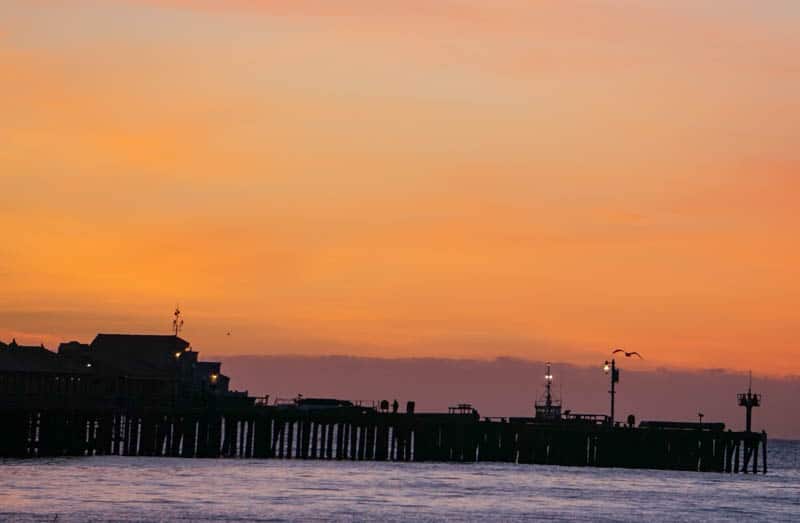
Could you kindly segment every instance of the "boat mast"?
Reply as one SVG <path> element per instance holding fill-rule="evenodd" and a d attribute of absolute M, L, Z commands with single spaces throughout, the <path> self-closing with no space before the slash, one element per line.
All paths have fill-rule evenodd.
<path fill-rule="evenodd" d="M 551 370 L 551 363 L 547 361 L 546 366 L 546 373 L 545 377 L 546 385 L 546 392 L 545 405 L 549 413 L 552 407 L 552 399 L 551 388 L 553 377 Z"/>

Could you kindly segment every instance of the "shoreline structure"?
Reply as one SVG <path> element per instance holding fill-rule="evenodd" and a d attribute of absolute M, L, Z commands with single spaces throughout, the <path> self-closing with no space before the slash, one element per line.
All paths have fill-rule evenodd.
<path fill-rule="evenodd" d="M 221 372 L 220 362 L 204 362 L 177 330 L 175 335 L 98 334 L 91 344 L 75 342 L 61 343 L 56 353 L 39 346 L 0 343 L 0 416 L 4 429 L 0 434 L 0 457 L 29 457 L 106 455 L 402 461 L 499 462 L 580 466 L 617 467 L 739 473 L 759 472 L 759 449 L 762 472 L 767 473 L 767 432 L 725 430 L 723 422 L 641 421 L 637 427 L 632 415 L 624 425 L 603 414 L 577 414 L 565 409 L 551 395 L 552 374 L 547 366 L 544 397 L 534 403 L 534 417 L 484 418 L 469 404 L 458 404 L 445 413 L 417 413 L 411 400 L 402 413 L 397 402 L 383 401 L 367 404 L 329 398 L 297 398 L 287 401 L 272 401 L 229 389 L 230 379 Z M 749 391 L 739 395 L 740 405 L 749 409 L 760 406 L 760 396 Z"/>

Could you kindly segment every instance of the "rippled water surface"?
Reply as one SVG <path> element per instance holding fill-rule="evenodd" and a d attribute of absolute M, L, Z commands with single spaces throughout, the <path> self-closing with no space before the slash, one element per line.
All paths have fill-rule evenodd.
<path fill-rule="evenodd" d="M 764 476 L 499 464 L 437 464 L 254 460 L 98 457 L 0 461 L 0 519 L 28 521 L 73 521 L 112 520 L 128 521 L 219 520 L 239 521 L 322 520 L 481 520 L 513 521 L 534 519 L 580 521 L 622 520 L 631 521 L 698 521 L 721 520 L 800 521 L 800 442 L 770 441 L 770 472 Z"/>

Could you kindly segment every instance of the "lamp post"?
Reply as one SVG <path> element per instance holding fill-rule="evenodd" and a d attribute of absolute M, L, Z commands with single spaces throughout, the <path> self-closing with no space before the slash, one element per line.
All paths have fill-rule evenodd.
<path fill-rule="evenodd" d="M 615 384 L 619 382 L 619 370 L 616 366 L 613 354 L 622 353 L 626 358 L 630 358 L 633 356 L 643 359 L 642 355 L 636 351 L 632 351 L 628 352 L 621 348 L 617 348 L 612 351 L 612 361 L 605 360 L 604 371 L 607 375 L 610 374 L 611 384 L 611 388 L 609 392 L 611 397 L 610 424 L 612 428 L 614 425 L 615 397 Z"/>
<path fill-rule="evenodd" d="M 613 357 L 610 363 L 607 359 L 604 365 L 604 372 L 608 375 L 610 375 L 610 388 L 609 392 L 610 396 L 610 425 L 613 429 L 614 424 L 615 408 L 615 385 L 619 380 L 619 369 L 616 368 L 615 360 Z"/>

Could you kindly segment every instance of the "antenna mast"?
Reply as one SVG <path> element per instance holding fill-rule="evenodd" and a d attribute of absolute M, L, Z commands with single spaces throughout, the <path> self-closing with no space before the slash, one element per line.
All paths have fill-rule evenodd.
<path fill-rule="evenodd" d="M 561 400 L 554 401 L 552 395 L 552 386 L 553 376 L 551 370 L 551 365 L 548 361 L 546 365 L 544 401 L 535 401 L 535 418 L 540 421 L 555 421 L 561 419 Z"/>
<path fill-rule="evenodd" d="M 547 362 L 546 367 L 546 373 L 545 377 L 546 385 L 546 398 L 545 405 L 549 410 L 552 406 L 551 386 L 553 377 L 551 371 L 551 366 L 550 362 Z"/>
<path fill-rule="evenodd" d="M 737 395 L 738 405 L 746 408 L 746 432 L 750 433 L 752 430 L 752 408 L 761 406 L 761 394 L 756 394 L 752 393 L 752 369 L 749 373 L 749 381 L 747 393 L 741 393 Z"/>
<path fill-rule="evenodd" d="M 173 324 L 174 335 L 177 337 L 184 324 L 184 321 L 181 315 L 181 312 L 177 304 L 174 312 L 174 316 L 172 324 Z"/>

